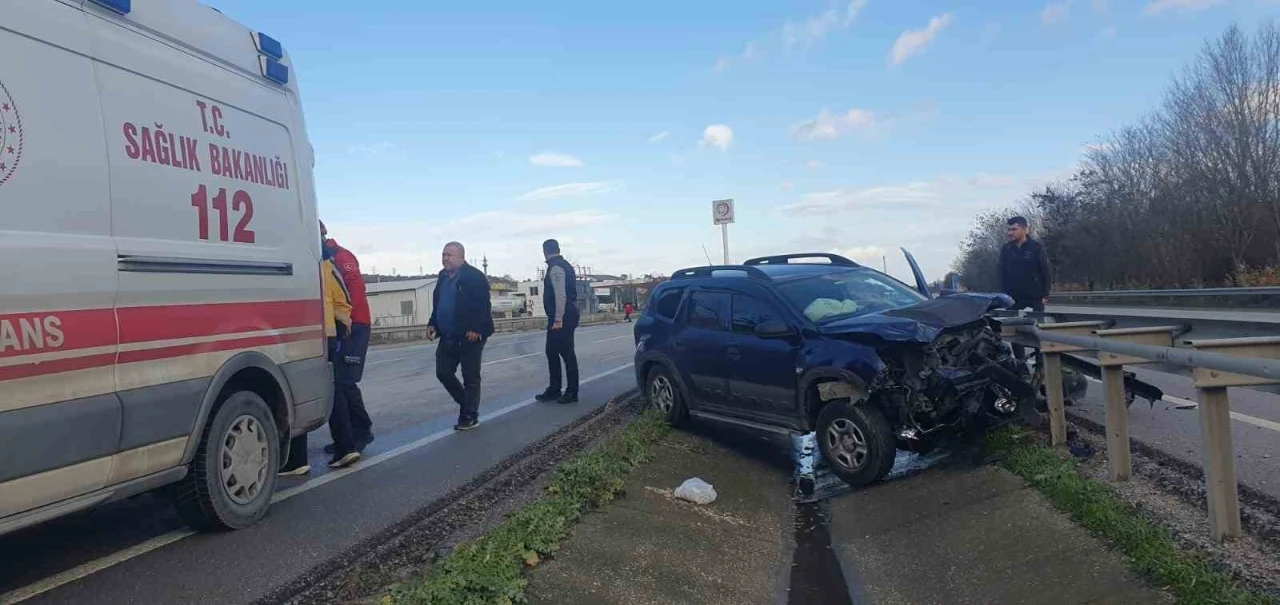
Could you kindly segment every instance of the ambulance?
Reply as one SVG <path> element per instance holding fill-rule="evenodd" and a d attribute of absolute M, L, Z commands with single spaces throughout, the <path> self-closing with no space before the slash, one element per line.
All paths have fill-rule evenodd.
<path fill-rule="evenodd" d="M 331 368 L 326 358 L 320 273 L 320 236 L 312 173 L 313 151 L 305 132 L 296 74 L 279 40 L 251 30 L 194 0 L 10 0 L 0 16 L 0 534 L 151 490 L 172 498 L 182 518 L 196 528 L 233 529 L 250 525 L 266 514 L 291 438 L 326 421 L 332 401 Z"/>

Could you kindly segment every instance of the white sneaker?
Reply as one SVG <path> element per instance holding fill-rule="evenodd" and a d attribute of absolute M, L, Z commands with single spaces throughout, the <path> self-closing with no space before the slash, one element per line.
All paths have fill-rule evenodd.
<path fill-rule="evenodd" d="M 304 465 L 294 469 L 280 472 L 277 474 L 282 477 L 301 476 L 309 474 L 311 467 L 308 465 Z"/>

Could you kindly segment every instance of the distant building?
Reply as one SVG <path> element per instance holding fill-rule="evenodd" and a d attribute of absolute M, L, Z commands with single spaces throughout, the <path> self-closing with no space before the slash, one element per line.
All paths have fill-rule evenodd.
<path fill-rule="evenodd" d="M 370 283 L 366 285 L 373 326 L 402 326 L 427 324 L 432 310 L 432 298 L 436 278 L 374 283 Z"/>

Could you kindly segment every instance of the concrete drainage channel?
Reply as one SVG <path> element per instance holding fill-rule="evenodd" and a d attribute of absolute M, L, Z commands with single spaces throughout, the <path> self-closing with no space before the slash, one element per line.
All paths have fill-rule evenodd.
<path fill-rule="evenodd" d="M 303 605 L 357 601 L 406 579 L 455 544 L 483 530 L 486 523 L 498 519 L 538 496 L 538 481 L 558 464 L 622 428 L 643 406 L 643 400 L 634 389 L 615 398 L 608 403 L 504 460 L 467 484 L 456 489 L 394 525 L 363 541 L 342 555 L 320 565 L 257 601 L 256 605 L 278 604 Z"/>
<path fill-rule="evenodd" d="M 815 434 L 811 433 L 792 438 L 792 453 L 795 465 L 795 473 L 793 499 L 795 503 L 795 548 L 791 570 L 788 602 L 792 605 L 850 605 L 867 601 L 853 570 L 846 570 L 833 549 L 828 525 L 829 519 L 824 502 L 832 498 L 853 492 L 853 488 L 829 471 L 819 452 Z M 893 468 L 882 482 L 892 481 L 917 474 L 952 458 L 961 448 L 953 446 L 939 448 L 927 454 L 899 451 Z"/>

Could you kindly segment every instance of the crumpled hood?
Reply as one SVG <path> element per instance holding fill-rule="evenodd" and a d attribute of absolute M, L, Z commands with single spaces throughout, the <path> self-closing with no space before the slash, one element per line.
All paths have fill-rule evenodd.
<path fill-rule="evenodd" d="M 887 341 L 929 343 L 936 339 L 940 333 L 947 329 L 969 324 L 979 320 L 991 310 L 1006 308 L 1012 305 L 1012 300 L 1005 294 L 988 294 L 964 293 L 932 299 L 911 306 L 839 320 L 820 326 L 819 331 L 825 335 L 838 335 L 861 334 L 878 337 Z"/>

